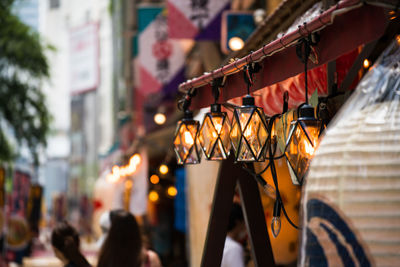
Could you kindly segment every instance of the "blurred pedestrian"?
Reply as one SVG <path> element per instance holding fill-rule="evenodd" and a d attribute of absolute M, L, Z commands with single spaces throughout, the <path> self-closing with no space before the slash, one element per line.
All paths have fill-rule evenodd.
<path fill-rule="evenodd" d="M 144 248 L 139 227 L 136 220 L 132 214 L 123 210 L 110 211 L 111 226 L 100 252 L 98 263 L 98 267 L 160 267 L 161 265 L 160 261 L 156 253 Z"/>
<path fill-rule="evenodd" d="M 51 243 L 55 254 L 57 258 L 61 260 L 65 267 L 89 267 L 91 266 L 83 255 L 80 251 L 80 242 L 79 235 L 75 228 L 74 228 L 66 222 L 64 221 L 57 224 L 53 230 L 51 237 Z"/>
<path fill-rule="evenodd" d="M 244 249 L 241 242 L 246 239 L 247 234 L 246 229 L 244 218 L 241 206 L 237 203 L 233 203 L 229 218 L 228 227 L 228 231 L 225 243 L 222 260 L 221 267 L 245 267 Z"/>

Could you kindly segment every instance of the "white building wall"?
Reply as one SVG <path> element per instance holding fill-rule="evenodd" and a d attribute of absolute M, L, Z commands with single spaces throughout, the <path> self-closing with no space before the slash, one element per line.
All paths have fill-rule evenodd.
<path fill-rule="evenodd" d="M 91 164 L 96 161 L 99 154 L 105 154 L 112 145 L 114 132 L 113 125 L 112 82 L 112 34 L 111 15 L 109 9 L 110 0 L 59 0 L 58 7 L 50 8 L 50 0 L 39 0 L 39 33 L 46 42 L 54 47 L 56 51 L 47 51 L 50 68 L 50 80 L 44 84 L 44 91 L 47 97 L 48 107 L 53 117 L 52 132 L 46 152 L 48 160 L 59 159 L 69 161 L 71 153 L 70 131 L 71 123 L 71 101 L 70 60 L 71 56 L 70 45 L 70 30 L 84 25 L 88 23 L 96 23 L 99 27 L 99 56 L 98 60 L 99 68 L 99 83 L 96 89 L 85 96 L 85 100 L 88 104 L 85 111 L 85 119 L 90 121 L 83 130 L 86 140 L 85 148 L 88 152 L 85 162 Z M 94 181 L 96 175 L 90 172 L 86 181 L 89 188 Z M 54 170 L 44 172 L 54 175 Z M 41 180 L 47 181 L 48 176 Z M 60 173 L 60 178 L 65 176 Z"/>
<path fill-rule="evenodd" d="M 76 28 L 91 22 L 98 23 L 99 27 L 99 86 L 96 93 L 97 99 L 97 123 L 99 131 L 97 133 L 98 149 L 100 154 L 104 154 L 109 149 L 112 144 L 114 131 L 112 127 L 113 123 L 112 108 L 112 35 L 111 18 L 109 10 L 109 0 L 60 0 L 60 8 L 50 9 L 48 0 L 39 0 L 40 16 L 39 31 L 46 41 L 55 47 L 56 51 L 48 51 L 48 53 L 51 69 L 51 79 L 45 86 L 45 90 L 48 100 L 50 110 L 54 118 L 53 126 L 56 133 L 60 135 L 64 136 L 64 132 L 68 132 L 70 125 L 70 109 L 69 54 L 69 32 L 71 28 Z M 48 150 L 48 156 L 63 156 L 58 152 L 62 151 L 64 155 L 70 153 L 64 147 L 58 135 L 56 144 L 53 145 L 51 141 Z M 66 142 L 66 148 L 70 143 Z"/>

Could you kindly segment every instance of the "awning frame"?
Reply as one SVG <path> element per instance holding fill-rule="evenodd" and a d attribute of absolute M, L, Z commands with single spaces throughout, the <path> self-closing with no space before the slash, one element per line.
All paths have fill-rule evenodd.
<path fill-rule="evenodd" d="M 303 70 L 301 62 L 297 59 L 295 51 L 295 44 L 301 39 L 312 33 L 318 32 L 322 38 L 317 47 L 320 54 L 318 64 L 310 63 L 310 69 L 329 62 L 361 45 L 377 39 L 383 34 L 388 22 L 387 14 L 384 9 L 375 5 L 375 1 L 349 0 L 344 0 L 321 14 L 320 16 L 308 23 L 299 26 L 297 31 L 292 32 L 264 46 L 258 50 L 232 63 L 181 84 L 178 89 L 182 92 L 186 92 L 191 89 L 198 88 L 197 96 L 193 99 L 192 108 L 200 108 L 208 106 L 213 102 L 210 83 L 217 78 L 227 76 L 226 85 L 221 95 L 224 101 L 243 95 L 245 86 L 242 76 L 238 73 L 248 64 L 255 62 L 261 62 L 263 67 L 250 91 L 256 91 L 265 87 L 301 73 Z M 386 6 L 393 0 L 378 3 Z"/>

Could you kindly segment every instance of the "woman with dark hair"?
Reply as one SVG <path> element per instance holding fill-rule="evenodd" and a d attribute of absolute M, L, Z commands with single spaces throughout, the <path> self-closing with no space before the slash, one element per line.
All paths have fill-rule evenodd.
<path fill-rule="evenodd" d="M 143 249 L 141 234 L 136 220 L 132 214 L 123 210 L 118 210 L 110 212 L 111 227 L 101 249 L 98 262 L 98 267 L 160 267 L 161 265 L 158 255 L 149 250 Z"/>
<path fill-rule="evenodd" d="M 51 243 L 56 257 L 60 259 L 63 263 L 65 267 L 89 267 L 91 266 L 82 254 L 79 249 L 80 245 L 80 241 L 78 232 L 70 225 L 66 221 L 58 223 L 54 229 L 51 235 Z"/>

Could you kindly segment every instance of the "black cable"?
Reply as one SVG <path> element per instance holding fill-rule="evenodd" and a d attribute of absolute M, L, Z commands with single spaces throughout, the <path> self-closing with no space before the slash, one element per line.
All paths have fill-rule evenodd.
<path fill-rule="evenodd" d="M 285 208 L 284 204 L 281 197 L 278 184 L 276 171 L 274 163 L 272 163 L 271 166 L 271 172 L 273 180 L 275 185 L 277 198 L 281 203 L 281 207 L 284 214 L 288 222 L 296 229 L 302 229 L 294 223 L 292 221 L 288 215 Z"/>
<path fill-rule="evenodd" d="M 277 146 L 275 142 L 273 150 L 271 147 L 269 150 L 269 156 L 270 162 L 269 164 L 272 178 L 275 186 L 276 196 L 276 200 L 281 202 L 281 204 L 282 210 L 288 222 L 296 229 L 300 229 L 297 225 L 292 222 L 287 213 L 283 202 L 280 194 L 278 182 L 276 170 L 274 161 L 275 157 L 274 157 L 276 152 Z M 279 115 L 275 115 L 270 118 L 270 120 L 268 125 L 269 131 L 270 132 L 271 132 L 274 121 Z M 279 158 L 284 156 L 284 154 L 279 157 Z"/>

